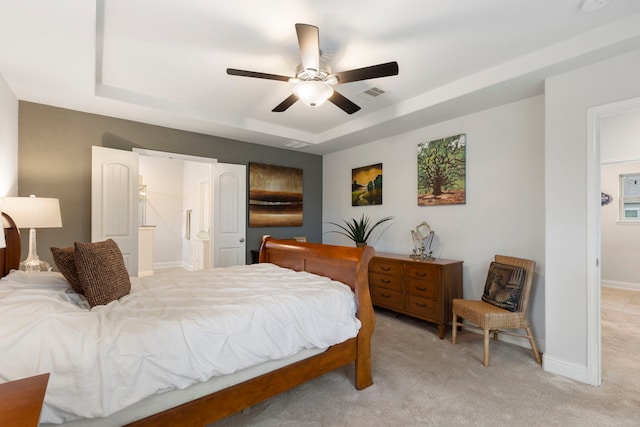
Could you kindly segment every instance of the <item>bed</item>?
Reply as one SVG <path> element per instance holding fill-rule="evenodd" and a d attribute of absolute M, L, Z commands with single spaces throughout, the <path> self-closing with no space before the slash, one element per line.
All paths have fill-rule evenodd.
<path fill-rule="evenodd" d="M 355 387 L 360 390 L 372 384 L 370 356 L 370 340 L 376 323 L 368 288 L 368 263 L 374 253 L 373 247 L 355 248 L 282 240 L 265 237 L 262 243 L 259 256 L 260 264 L 255 266 L 265 276 L 273 269 L 290 269 L 293 273 L 305 275 L 305 282 L 322 275 L 316 280 L 340 281 L 342 288 L 347 289 L 354 304 L 358 326 L 353 337 L 325 347 L 309 348 L 292 355 L 248 367 L 232 374 L 234 379 L 228 379 L 226 373 L 218 378 L 207 379 L 182 389 L 171 390 L 150 397 L 107 416 L 90 419 L 81 419 L 65 423 L 69 425 L 115 425 L 160 426 L 170 425 L 201 426 L 215 421 L 347 364 L 354 363 Z M 5 219 L 5 236 L 8 248 L 0 249 L 0 274 L 5 275 L 17 267 L 20 254 L 18 234 L 15 225 Z M 20 272 L 12 272 L 0 282 L 0 290 L 4 281 L 20 280 Z M 55 383 L 58 373 L 50 372 L 49 388 Z M 132 285 L 132 295 L 137 292 L 138 284 Z M 5 376 L 0 381 L 15 380 Z M 168 399 L 164 397 L 172 394 L 178 397 Z M 53 277 L 54 281 L 61 281 L 60 277 Z M 32 376 L 44 372 L 32 372 Z"/>

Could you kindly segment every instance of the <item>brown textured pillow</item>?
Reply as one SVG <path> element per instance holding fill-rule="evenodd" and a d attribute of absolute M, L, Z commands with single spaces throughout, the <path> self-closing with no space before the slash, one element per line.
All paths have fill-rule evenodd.
<path fill-rule="evenodd" d="M 79 279 L 75 263 L 75 251 L 74 247 L 61 248 L 55 247 L 51 247 L 54 263 L 60 272 L 65 278 L 76 293 L 85 294 Z"/>
<path fill-rule="evenodd" d="M 122 297 L 130 292 L 131 287 L 130 278 L 126 268 L 122 254 L 115 241 L 109 239 L 101 242 L 86 243 L 75 242 L 75 262 L 80 282 L 84 291 L 85 296 L 91 307 L 98 305 L 105 305 Z"/>

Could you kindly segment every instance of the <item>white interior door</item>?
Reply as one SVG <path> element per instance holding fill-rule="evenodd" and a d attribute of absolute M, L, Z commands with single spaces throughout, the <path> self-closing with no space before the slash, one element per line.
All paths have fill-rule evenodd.
<path fill-rule="evenodd" d="M 92 182 L 91 209 L 92 213 L 91 230 L 91 238 L 92 242 L 112 239 L 117 243 L 123 255 L 130 276 L 138 276 L 138 154 L 133 152 L 108 148 L 92 146 Z"/>
<path fill-rule="evenodd" d="M 246 238 L 245 234 L 246 226 L 246 165 L 217 163 L 213 170 L 214 179 L 213 238 L 213 267 L 222 267 L 236 265 L 242 265 L 246 263 Z"/>

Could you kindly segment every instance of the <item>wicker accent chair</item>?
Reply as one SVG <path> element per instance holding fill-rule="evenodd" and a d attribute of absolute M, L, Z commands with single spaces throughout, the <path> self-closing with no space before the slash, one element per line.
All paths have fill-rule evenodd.
<path fill-rule="evenodd" d="M 493 339 L 497 340 L 498 332 L 514 336 L 528 339 L 530 343 L 536 362 L 541 365 L 541 358 L 536 346 L 527 318 L 528 301 L 532 285 L 535 266 L 535 261 L 500 255 L 495 255 L 495 262 L 524 268 L 525 273 L 524 284 L 521 291 L 519 304 L 514 312 L 510 311 L 484 301 L 478 300 L 453 299 L 452 304 L 453 319 L 452 324 L 452 343 L 456 344 L 457 331 L 458 327 L 464 327 L 480 329 L 484 330 L 484 353 L 483 364 L 486 368 L 489 364 L 489 342 L 490 332 L 493 332 Z M 526 335 L 512 331 L 508 329 L 522 329 L 526 330 Z M 472 323 L 458 323 L 458 316 Z"/>

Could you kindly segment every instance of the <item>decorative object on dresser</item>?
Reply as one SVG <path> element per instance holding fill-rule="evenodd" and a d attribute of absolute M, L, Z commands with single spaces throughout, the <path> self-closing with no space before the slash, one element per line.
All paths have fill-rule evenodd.
<path fill-rule="evenodd" d="M 415 230 L 411 230 L 411 234 L 414 245 L 411 256 L 412 258 L 427 259 L 431 260 L 435 259 L 432 255 L 431 247 L 434 237 L 434 233 L 427 222 L 424 221 L 416 226 Z"/>
<path fill-rule="evenodd" d="M 49 263 L 38 258 L 36 245 L 36 228 L 58 228 L 62 227 L 61 215 L 60 211 L 59 200 L 55 198 L 40 198 L 32 195 L 29 197 L 6 197 L 4 200 L 3 211 L 12 217 L 18 228 L 29 228 L 29 249 L 27 258 L 20 263 L 20 269 L 27 272 L 49 271 L 50 267 Z"/>
<path fill-rule="evenodd" d="M 369 239 L 374 230 L 383 223 L 394 218 L 390 216 L 382 218 L 375 223 L 371 224 L 371 219 L 363 214 L 359 220 L 353 218 L 350 220 L 344 220 L 345 226 L 334 222 L 328 222 L 331 224 L 339 228 L 341 230 L 332 230 L 331 232 L 342 234 L 350 239 L 358 246 L 363 246 L 367 245 Z"/>
<path fill-rule="evenodd" d="M 484 349 L 483 364 L 486 368 L 489 363 L 489 342 L 490 332 L 493 332 L 493 339 L 497 339 L 498 332 L 514 336 L 528 339 L 530 343 L 537 364 L 542 364 L 541 358 L 538 352 L 527 317 L 528 302 L 533 280 L 535 261 L 500 255 L 496 255 L 489 269 L 482 300 L 454 299 L 452 305 L 453 314 L 452 329 L 452 343 L 456 344 L 457 326 L 464 327 L 482 329 L 484 334 Z M 526 330 L 526 335 L 509 331 L 509 329 L 522 329 Z M 458 316 L 471 323 L 458 323 Z"/>
<path fill-rule="evenodd" d="M 434 323 L 438 325 L 439 338 L 443 340 L 446 326 L 451 320 L 451 301 L 455 298 L 462 298 L 462 269 L 463 261 L 440 259 L 427 260 L 400 254 L 376 253 L 369 265 L 369 278 L 372 301 L 374 305 Z"/>

